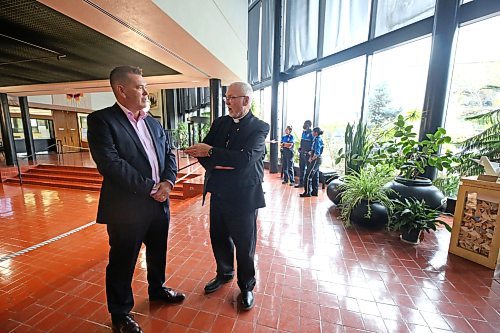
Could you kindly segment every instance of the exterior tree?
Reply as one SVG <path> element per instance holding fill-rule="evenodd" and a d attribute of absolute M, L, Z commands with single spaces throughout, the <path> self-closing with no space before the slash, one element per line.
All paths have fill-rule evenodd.
<path fill-rule="evenodd" d="M 391 99 L 386 85 L 383 84 L 376 87 L 373 96 L 369 100 L 368 111 L 369 109 L 369 118 L 367 123 L 370 128 L 379 128 L 384 125 L 390 122 L 394 121 L 397 115 L 402 112 L 402 108 L 397 109 L 390 107 Z"/>

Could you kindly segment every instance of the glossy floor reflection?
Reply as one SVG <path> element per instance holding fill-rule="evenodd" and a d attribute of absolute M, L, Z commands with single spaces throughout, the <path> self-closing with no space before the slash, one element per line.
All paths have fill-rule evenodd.
<path fill-rule="evenodd" d="M 145 332 L 414 332 L 498 332 L 500 325 L 500 295 L 499 270 L 495 272 L 447 253 L 450 234 L 443 230 L 426 236 L 424 242 L 416 247 L 401 243 L 396 234 L 343 227 L 324 192 L 317 198 L 298 198 L 299 190 L 281 184 L 278 175 L 266 175 L 265 186 L 268 207 L 260 211 L 258 225 L 256 306 L 250 312 L 239 312 L 234 305 L 239 291 L 234 281 L 209 296 L 203 294 L 204 283 L 214 276 L 214 265 L 208 233 L 208 206 L 202 207 L 200 198 L 172 202 L 172 219 L 169 239 L 167 285 L 185 292 L 188 297 L 181 306 L 163 306 L 148 303 L 144 251 L 140 256 L 133 282 L 136 305 L 133 311 Z M 87 228 L 34 250 L 0 262 L 0 332 L 110 332 L 110 319 L 105 306 L 104 277 L 108 248 L 105 226 L 93 225 Z M 57 236 L 94 220 L 98 194 L 93 192 L 60 189 L 56 190 L 32 186 L 0 185 L 0 258 Z"/>

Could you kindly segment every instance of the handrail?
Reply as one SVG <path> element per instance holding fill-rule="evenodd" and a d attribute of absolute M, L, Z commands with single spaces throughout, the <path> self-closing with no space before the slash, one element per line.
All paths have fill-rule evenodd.
<path fill-rule="evenodd" d="M 177 170 L 178 172 L 183 170 L 200 162 L 197 161 L 195 162 L 194 162 L 183 167 Z"/>
<path fill-rule="evenodd" d="M 22 174 L 19 162 L 19 158 L 18 158 L 17 154 L 15 154 L 16 158 L 15 159 L 15 163 L 17 167 L 19 182 L 21 186 L 23 183 Z M 20 158 L 23 159 L 28 159 L 31 157 L 35 157 L 36 160 L 36 150 L 34 153 Z M 46 147 L 44 148 L 47 150 L 52 147 L 57 145 L 55 144 L 53 144 Z"/>

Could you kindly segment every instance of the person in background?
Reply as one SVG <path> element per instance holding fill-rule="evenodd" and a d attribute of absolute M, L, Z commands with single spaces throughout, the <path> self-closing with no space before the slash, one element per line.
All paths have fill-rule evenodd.
<path fill-rule="evenodd" d="M 311 149 L 309 155 L 304 187 L 304 193 L 300 194 L 300 197 L 305 197 L 318 196 L 319 180 L 319 167 L 320 167 L 322 158 L 321 157 L 323 151 L 324 145 L 321 136 L 323 132 L 319 127 L 315 127 L 312 132 L 314 137 Z"/>
<path fill-rule="evenodd" d="M 253 290 L 256 284 L 254 259 L 257 235 L 257 218 L 258 208 L 265 207 L 265 199 L 262 186 L 264 171 L 265 140 L 269 132 L 269 125 L 256 117 L 250 111 L 253 92 L 251 85 L 244 82 L 234 82 L 227 89 L 225 100 L 229 114 L 216 119 L 202 143 L 198 143 L 186 149 L 186 153 L 197 158 L 206 171 L 204 195 L 210 191 L 210 239 L 216 263 L 216 276 L 206 284 L 204 290 L 206 294 L 213 293 L 234 278 L 234 253 L 236 248 L 237 283 L 241 291 L 240 305 L 243 310 L 250 310 L 254 305 Z"/>
<path fill-rule="evenodd" d="M 110 83 L 117 102 L 113 106 L 91 113 L 88 117 L 88 140 L 91 154 L 103 179 L 100 195 L 96 222 L 107 225 L 110 249 L 108 264 L 106 268 L 106 293 L 108 310 L 111 315 L 113 331 L 123 333 L 139 333 L 143 332 L 130 313 L 134 305 L 134 299 L 131 284 L 137 260 L 142 244 L 146 244 L 146 259 L 149 301 L 159 301 L 170 304 L 183 302 L 185 295 L 164 286 L 165 278 L 167 243 L 170 218 L 169 195 L 176 181 L 177 170 L 176 159 L 171 149 L 171 143 L 160 123 L 148 114 L 148 94 L 141 68 L 129 66 L 119 66 L 110 72 Z"/>
<path fill-rule="evenodd" d="M 282 163 L 283 175 L 284 179 L 282 183 L 285 184 L 289 183 L 289 185 L 293 187 L 295 178 L 294 177 L 294 144 L 295 140 L 292 134 L 292 126 L 286 126 L 284 137 L 283 135 L 281 140 L 282 156 Z"/>
<path fill-rule="evenodd" d="M 311 149 L 313 139 L 312 130 L 311 132 L 312 123 L 310 120 L 306 120 L 303 125 L 303 130 L 299 150 L 299 183 L 294 188 L 299 188 L 304 187 L 305 177 L 306 173 L 306 169 L 308 162 L 309 156 L 310 158 L 309 152 Z"/>

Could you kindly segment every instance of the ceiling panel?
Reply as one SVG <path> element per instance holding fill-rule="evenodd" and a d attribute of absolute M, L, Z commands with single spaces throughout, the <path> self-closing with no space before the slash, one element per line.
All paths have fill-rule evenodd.
<path fill-rule="evenodd" d="M 120 65 L 135 65 L 143 68 L 145 75 L 152 76 L 174 75 L 179 73 L 172 69 L 78 22 L 34 0 L 0 0 L 0 87 L 40 84 L 85 81 L 106 80 L 111 69 Z"/>

